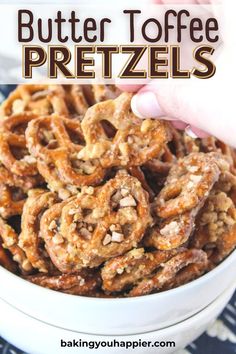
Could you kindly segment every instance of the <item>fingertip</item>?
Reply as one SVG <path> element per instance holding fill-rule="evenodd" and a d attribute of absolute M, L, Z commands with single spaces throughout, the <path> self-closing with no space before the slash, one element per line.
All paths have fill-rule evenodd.
<path fill-rule="evenodd" d="M 131 107 L 135 115 L 142 119 L 147 118 L 156 118 L 160 117 L 164 115 L 164 113 L 159 104 L 155 94 L 153 92 L 149 91 L 145 91 L 137 94 L 133 97 L 131 103 Z"/>

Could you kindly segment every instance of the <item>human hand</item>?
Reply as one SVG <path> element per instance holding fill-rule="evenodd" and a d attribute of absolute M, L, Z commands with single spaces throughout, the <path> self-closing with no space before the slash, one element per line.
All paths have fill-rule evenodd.
<path fill-rule="evenodd" d="M 233 113 L 234 111 L 233 103 L 235 99 L 233 94 L 233 90 L 229 88 L 232 85 L 234 74 L 231 69 L 233 67 L 227 55 L 221 53 L 218 58 L 217 67 L 218 71 L 216 77 L 209 80 L 155 80 L 143 87 L 138 85 L 128 86 L 119 86 L 123 89 L 138 93 L 133 97 L 132 104 L 132 108 L 135 114 L 141 118 L 152 117 L 156 118 L 161 117 L 167 117 L 166 119 L 172 120 L 173 125 L 179 129 L 186 129 L 190 136 L 206 137 L 208 134 L 213 135 L 231 145 L 236 147 L 236 120 Z M 166 4 L 173 3 L 199 3 L 204 4 L 215 3 L 215 0 L 181 0 L 177 1 L 165 0 L 159 0 L 155 2 Z M 228 23 L 232 19 L 227 17 Z"/>

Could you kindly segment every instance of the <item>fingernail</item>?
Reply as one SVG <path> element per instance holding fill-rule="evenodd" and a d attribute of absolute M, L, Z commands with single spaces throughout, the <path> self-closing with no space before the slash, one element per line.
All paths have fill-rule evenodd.
<path fill-rule="evenodd" d="M 186 130 L 184 129 L 188 126 L 187 125 L 186 123 L 182 121 L 172 120 L 171 122 L 174 127 L 179 130 Z"/>
<path fill-rule="evenodd" d="M 131 107 L 135 115 L 142 119 L 147 118 L 154 118 L 162 116 L 164 113 L 161 108 L 158 102 L 155 94 L 149 91 L 144 92 L 136 94 L 132 99 L 131 106 Z"/>
<path fill-rule="evenodd" d="M 185 133 L 189 136 L 194 139 L 198 138 L 198 136 L 192 131 L 194 130 L 192 130 L 190 125 L 188 125 L 185 129 Z"/>

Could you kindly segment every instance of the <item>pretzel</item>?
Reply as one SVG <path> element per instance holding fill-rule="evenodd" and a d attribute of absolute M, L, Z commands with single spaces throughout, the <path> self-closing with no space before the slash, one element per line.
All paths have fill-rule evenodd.
<path fill-rule="evenodd" d="M 93 295 L 93 294 L 99 286 L 101 282 L 99 274 L 97 272 L 85 270 L 83 270 L 76 274 L 64 274 L 51 276 L 41 275 L 42 274 L 28 276 L 24 278 L 37 285 L 45 287 L 54 290 L 61 291 L 65 293 L 76 295 L 89 296 Z"/>
<path fill-rule="evenodd" d="M 145 167 L 152 172 L 162 175 L 166 176 L 169 172 L 174 163 L 176 163 L 177 159 L 182 158 L 185 156 L 185 148 L 181 134 L 170 124 L 169 127 L 171 131 L 172 136 L 172 140 L 164 146 L 163 150 L 160 157 L 158 158 L 153 159 L 147 162 L 146 161 Z"/>
<path fill-rule="evenodd" d="M 219 178 L 220 172 L 214 156 L 215 155 L 198 153 L 196 154 L 191 154 L 184 158 L 179 160 L 177 164 L 172 168 L 168 176 L 165 186 L 161 191 L 157 199 L 157 213 L 159 217 L 166 218 L 181 214 L 182 214 L 186 211 L 192 210 L 200 201 L 208 196 L 212 187 Z"/>
<path fill-rule="evenodd" d="M 129 292 L 128 296 L 139 296 L 149 294 L 155 291 L 162 289 L 165 285 L 174 280 L 179 271 L 191 264 L 200 264 L 207 265 L 207 256 L 205 252 L 201 250 L 193 249 L 187 249 L 180 252 L 162 265 L 160 270 L 155 274 L 149 277 L 145 278 Z"/>
<path fill-rule="evenodd" d="M 28 199 L 24 205 L 22 217 L 21 224 L 22 231 L 19 236 L 19 245 L 24 251 L 28 259 L 34 268 L 38 269 L 41 273 L 49 273 L 52 269 L 52 264 L 46 251 L 44 247 L 42 238 L 40 238 L 40 222 L 42 215 L 46 210 L 54 205 L 58 200 L 55 194 L 41 189 L 36 189 L 30 191 Z"/>
<path fill-rule="evenodd" d="M 0 217 L 0 237 L 2 241 L 2 247 L 5 249 L 9 250 L 13 257 L 13 260 L 19 264 L 19 266 L 23 273 L 27 273 L 32 271 L 32 266 L 28 260 L 24 252 L 18 245 L 18 236 L 14 229 L 9 225 Z"/>
<path fill-rule="evenodd" d="M 44 214 L 41 220 L 41 232 L 46 244 L 46 248 L 55 266 L 63 273 L 74 272 L 83 267 L 96 267 L 105 261 L 111 258 L 119 255 L 135 247 L 142 238 L 147 227 L 151 222 L 147 193 L 143 190 L 139 181 L 132 177 L 126 174 L 120 173 L 115 178 L 110 180 L 103 186 L 95 189 L 85 188 L 77 197 L 73 197 L 69 200 L 55 205 Z"/>
<path fill-rule="evenodd" d="M 213 265 L 209 262 L 204 262 L 200 263 L 196 263 L 190 264 L 177 273 L 175 277 L 174 277 L 168 282 L 163 286 L 162 291 L 164 291 L 172 289 L 188 283 L 198 278 L 208 271 L 211 270 L 211 265 Z"/>
<path fill-rule="evenodd" d="M 9 96 L 2 104 L 0 114 L 3 116 L 10 116 L 14 114 L 29 112 L 38 115 L 46 115 L 54 113 L 57 113 L 61 115 L 68 115 L 68 110 L 65 103 L 64 98 L 65 93 L 61 85 L 19 85 Z"/>
<path fill-rule="evenodd" d="M 14 174 L 8 170 L 0 163 L 0 185 L 4 185 L 16 188 L 20 188 L 24 193 L 26 193 L 31 189 L 42 184 L 44 182 L 43 181 L 40 175 L 32 176 L 19 176 L 15 174 Z"/>
<path fill-rule="evenodd" d="M 140 166 L 133 166 L 128 169 L 128 170 L 131 175 L 139 180 L 144 190 L 145 189 L 148 193 L 151 201 L 154 199 L 155 195 L 155 194 L 148 182 L 144 173 Z"/>
<path fill-rule="evenodd" d="M 63 88 L 65 92 L 65 100 L 68 112 L 67 112 L 66 116 L 68 117 L 81 119 L 83 117 L 90 105 L 87 99 L 84 87 L 80 85 L 63 85 Z"/>
<path fill-rule="evenodd" d="M 14 174 L 21 176 L 32 176 L 37 175 L 38 171 L 37 172 L 36 161 L 33 157 L 29 156 L 29 152 L 27 151 L 25 137 L 25 128 L 36 116 L 32 114 L 23 113 L 8 117 L 0 121 L 0 132 L 1 136 L 0 143 L 0 160 L 3 165 L 10 171 Z"/>
<path fill-rule="evenodd" d="M 102 181 L 105 173 L 104 169 L 101 167 L 98 160 L 93 160 L 86 162 L 83 161 L 78 158 L 78 154 L 84 144 L 84 140 L 79 121 L 73 120 L 55 115 L 37 118 L 30 122 L 26 132 L 27 145 L 31 153 L 38 161 L 38 168 L 41 175 L 42 175 L 53 191 L 57 191 L 62 187 L 74 186 L 77 187 L 96 184 Z"/>
<path fill-rule="evenodd" d="M 92 90 L 94 98 L 95 103 L 102 102 L 108 100 L 117 98 L 121 93 L 121 92 L 116 86 L 112 85 L 100 85 L 96 84 L 92 86 Z"/>
<path fill-rule="evenodd" d="M 130 287 L 135 285 L 141 279 L 145 277 L 150 275 L 157 269 L 165 262 L 178 253 L 178 250 L 167 251 L 163 251 L 145 252 L 144 248 L 136 248 L 138 249 L 133 249 L 125 254 L 111 259 L 107 261 L 102 269 L 101 274 L 103 282 L 103 290 L 110 292 L 118 292 L 129 289 Z"/>
<path fill-rule="evenodd" d="M 1 238 L 0 240 L 0 266 L 2 266 L 8 270 L 14 273 L 18 272 L 17 271 L 17 268 L 16 263 L 12 260 L 10 256 L 7 252 L 8 251 L 4 249 L 2 245 Z"/>
<path fill-rule="evenodd" d="M 171 137 L 171 133 L 168 124 L 163 121 L 147 119 L 142 121 L 136 117 L 130 110 L 130 106 L 132 95 L 127 93 L 123 93 L 116 100 L 110 100 L 94 105 L 88 109 L 81 124 L 86 142 L 86 146 L 81 150 L 78 156 L 86 161 L 95 158 L 99 158 L 102 166 L 106 168 L 114 166 L 136 166 L 144 164 L 147 161 L 157 156 L 161 153 L 163 147 Z M 114 137 L 108 137 L 102 123 L 104 121 L 108 122 L 114 127 L 115 133 Z"/>
<path fill-rule="evenodd" d="M 173 166 L 167 178 L 166 184 L 156 199 L 156 211 L 157 215 L 160 219 L 145 240 L 146 246 L 153 246 L 162 250 L 166 250 L 178 247 L 184 244 L 189 238 L 195 226 L 195 219 L 198 213 L 208 196 L 212 188 L 220 176 L 220 170 L 219 165 L 222 164 L 218 155 L 211 154 L 193 153 L 186 157 L 179 160 L 177 164 Z"/>
<path fill-rule="evenodd" d="M 197 225 L 196 231 L 191 242 L 192 246 L 206 250 L 209 254 L 209 259 L 214 263 L 218 263 L 226 257 L 236 246 L 236 207 L 234 202 L 231 198 L 231 189 L 236 187 L 236 177 L 229 173 L 227 173 L 222 175 L 219 181 L 212 191 L 201 212 Z"/>
<path fill-rule="evenodd" d="M 187 135 L 185 133 L 183 137 L 186 151 L 188 154 L 192 152 L 206 152 L 204 153 L 212 152 L 216 152 L 221 154 L 225 156 L 230 164 L 232 173 L 236 174 L 236 163 L 235 152 L 233 148 L 232 148 L 228 145 L 212 136 L 207 138 L 201 139 L 193 139 Z"/>
<path fill-rule="evenodd" d="M 11 187 L 10 187 L 6 185 L 0 185 L 0 216 L 4 218 L 8 218 L 15 215 L 21 215 L 22 213 L 24 203 L 27 196 L 21 188 Z"/>

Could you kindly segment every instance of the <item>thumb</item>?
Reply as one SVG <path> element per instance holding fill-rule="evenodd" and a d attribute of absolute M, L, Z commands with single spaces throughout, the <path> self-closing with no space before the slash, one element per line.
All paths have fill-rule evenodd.
<path fill-rule="evenodd" d="M 195 80 L 181 81 L 168 80 L 166 83 L 156 82 L 146 86 L 139 91 L 133 98 L 132 103 L 132 109 L 140 118 L 151 117 L 159 117 L 166 116 L 170 119 L 175 120 L 180 120 L 192 126 L 202 130 L 236 147 L 236 140 L 235 136 L 236 128 L 236 122 L 232 112 L 234 112 L 233 105 L 235 99 L 232 91 L 226 80 L 209 80 L 199 81 Z"/>

